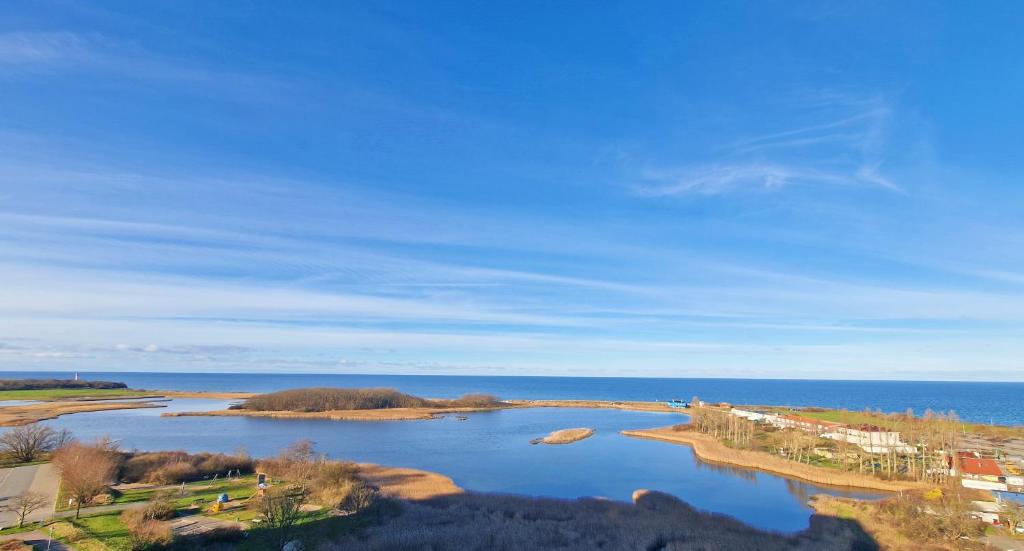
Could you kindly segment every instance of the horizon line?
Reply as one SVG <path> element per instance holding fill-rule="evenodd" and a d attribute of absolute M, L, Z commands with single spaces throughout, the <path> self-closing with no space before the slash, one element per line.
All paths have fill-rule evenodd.
<path fill-rule="evenodd" d="M 579 379 L 666 379 L 693 380 L 748 380 L 771 381 L 846 382 L 939 383 L 988 384 L 994 383 L 1007 384 L 1024 384 L 1024 380 L 971 380 L 949 379 L 856 379 L 773 377 L 744 377 L 662 376 L 580 375 L 481 375 L 436 373 L 437 374 L 407 373 L 349 373 L 327 372 L 301 372 L 297 373 L 224 371 L 211 372 L 189 371 L 115 371 L 97 370 L 93 371 L 75 370 L 0 370 L 0 374 L 15 373 L 34 373 L 125 374 L 208 375 L 267 375 L 300 376 L 330 375 L 341 376 L 384 376 L 407 377 L 475 377 L 500 378 L 556 378 Z"/>

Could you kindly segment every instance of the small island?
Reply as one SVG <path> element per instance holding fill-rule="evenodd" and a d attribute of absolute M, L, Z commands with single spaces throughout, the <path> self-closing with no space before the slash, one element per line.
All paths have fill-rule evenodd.
<path fill-rule="evenodd" d="M 588 438 L 594 434 L 595 430 L 591 428 L 572 428 L 553 431 L 548 435 L 544 437 L 531 440 L 530 444 L 568 444 Z"/>
<path fill-rule="evenodd" d="M 441 414 L 476 412 L 511 407 L 494 396 L 482 394 L 469 394 L 453 399 L 427 399 L 386 388 L 304 388 L 287 390 L 252 396 L 226 410 L 199 412 L 168 412 L 164 416 L 242 416 L 284 418 L 313 418 L 354 421 L 385 421 L 437 419 Z"/>

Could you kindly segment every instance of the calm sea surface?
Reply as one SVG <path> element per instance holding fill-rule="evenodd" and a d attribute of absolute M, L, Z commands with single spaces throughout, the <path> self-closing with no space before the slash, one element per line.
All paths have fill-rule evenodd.
<path fill-rule="evenodd" d="M 471 414 L 466 422 L 450 417 L 428 421 L 364 422 L 213 417 L 160 418 L 163 411 L 222 409 L 225 401 L 180 399 L 166 402 L 167 408 L 74 414 L 45 423 L 56 428 L 66 428 L 85 440 L 109 434 L 127 449 L 231 452 L 242 447 L 255 456 L 268 456 L 301 438 L 312 439 L 320 450 L 335 458 L 433 470 L 451 476 L 458 485 L 471 490 L 569 498 L 596 496 L 628 501 L 634 490 L 643 488 L 669 492 L 701 509 L 730 515 L 757 527 L 785 531 L 805 529 L 811 511 L 806 505 L 807 496 L 820 492 L 868 498 L 881 494 L 825 488 L 769 474 L 702 463 L 688 447 L 628 438 L 617 433 L 624 429 L 662 426 L 684 420 L 684 416 L 659 413 L 579 409 L 524 409 Z M 505 398 L 580 398 L 610 400 L 651 400 L 698 395 L 703 399 L 741 403 L 816 405 L 861 409 L 868 407 L 890 411 L 955 409 L 966 419 L 1021 424 L 1021 385 L 937 383 L 660 379 L 449 377 L 344 375 L 252 375 L 126 373 L 82 374 L 84 378 L 122 381 L 135 388 L 223 391 L 267 391 L 308 386 L 391 387 L 423 396 L 448 397 L 470 392 L 489 392 Z M 529 440 L 556 429 L 590 426 L 598 430 L 595 437 L 566 446 L 529 445 Z M 8 377 L 52 377 L 54 373 L 8 373 Z"/>
<path fill-rule="evenodd" d="M 868 408 L 902 412 L 909 408 L 920 414 L 926 410 L 945 411 L 954 410 L 964 420 L 1024 425 L 1024 383 L 911 382 L 897 381 L 825 381 L 803 380 L 604 378 L 452 376 L 265 374 L 81 373 L 82 378 L 121 381 L 135 388 L 221 391 L 247 391 L 260 392 L 314 386 L 363 387 L 393 387 L 412 394 L 431 397 L 452 397 L 471 392 L 491 393 L 503 398 L 533 399 L 660 400 L 671 398 L 689 399 L 696 395 L 705 400 L 745 404 L 784 405 L 808 405 L 862 410 Z M 36 372 L 0 373 L 0 378 L 48 377 L 69 377 L 68 373 Z"/>

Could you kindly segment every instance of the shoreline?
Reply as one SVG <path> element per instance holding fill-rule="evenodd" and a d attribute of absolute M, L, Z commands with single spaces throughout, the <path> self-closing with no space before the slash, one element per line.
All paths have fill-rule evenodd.
<path fill-rule="evenodd" d="M 26 425 L 33 423 L 57 418 L 61 416 L 73 414 L 127 409 L 160 408 L 167 406 L 157 400 L 151 401 L 121 402 L 102 400 L 92 401 L 80 400 L 78 401 L 50 401 L 21 405 L 0 407 L 0 426 L 8 427 Z"/>
<path fill-rule="evenodd" d="M 670 426 L 651 429 L 630 430 L 620 431 L 627 437 L 655 440 L 680 445 L 690 446 L 698 458 L 706 462 L 737 466 L 798 479 L 820 485 L 894 492 L 928 488 L 927 484 L 905 481 L 888 481 L 857 473 L 834 471 L 820 467 L 802 464 L 761 452 L 729 448 L 711 437 L 690 432 L 674 431 Z"/>

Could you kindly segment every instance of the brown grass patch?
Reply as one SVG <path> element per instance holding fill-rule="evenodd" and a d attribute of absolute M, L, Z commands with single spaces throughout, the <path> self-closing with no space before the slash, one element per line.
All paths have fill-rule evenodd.
<path fill-rule="evenodd" d="M 446 495 L 463 493 L 463 490 L 454 483 L 451 478 L 437 473 L 407 468 L 389 467 L 372 464 L 357 464 L 359 476 L 371 484 L 380 489 L 382 496 L 406 500 L 424 500 Z"/>

